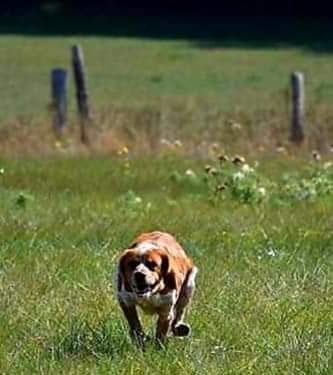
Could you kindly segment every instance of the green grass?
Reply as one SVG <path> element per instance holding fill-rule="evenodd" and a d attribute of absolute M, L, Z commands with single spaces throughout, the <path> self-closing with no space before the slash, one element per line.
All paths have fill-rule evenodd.
<path fill-rule="evenodd" d="M 318 53 L 297 45 L 267 46 L 263 48 L 239 47 L 231 45 L 226 47 L 204 48 L 190 40 L 154 39 L 134 37 L 91 36 L 79 35 L 72 36 L 18 35 L 0 34 L 0 65 L 2 89 L 0 95 L 2 106 L 1 117 L 2 121 L 32 114 L 40 116 L 46 109 L 49 102 L 50 90 L 49 78 L 51 69 L 57 67 L 70 68 L 70 47 L 76 43 L 80 43 L 84 49 L 89 77 L 89 84 L 92 106 L 98 111 L 111 105 L 122 106 L 152 106 L 159 107 L 175 101 L 185 102 L 190 98 L 195 98 L 207 105 L 215 105 L 222 110 L 241 109 L 252 112 L 258 109 L 268 109 L 276 106 L 285 111 L 284 92 L 289 85 L 290 73 L 295 70 L 304 71 L 306 78 L 308 102 L 318 102 L 331 103 L 333 98 L 333 84 L 330 80 L 332 60 L 332 55 L 328 53 Z M 71 93 L 71 107 L 74 112 L 73 80 L 71 75 L 70 79 Z"/>
<path fill-rule="evenodd" d="M 97 160 L 2 161 L 0 212 L 1 235 L 0 250 L 0 372 L 5 374 L 36 373 L 102 374 L 106 373 L 129 374 L 330 374 L 332 367 L 332 323 L 333 319 L 332 278 L 332 196 L 282 205 L 267 201 L 256 205 L 246 205 L 230 199 L 212 204 L 205 182 L 199 180 L 196 184 L 188 180 L 175 181 L 169 176 L 176 171 L 181 174 L 190 167 L 200 176 L 204 161 L 181 158 L 165 158 L 161 160 L 131 160 L 130 168 L 124 168 L 124 161 L 106 158 Z M 199 266 L 198 286 L 188 319 L 193 329 L 193 337 L 185 340 L 170 338 L 166 350 L 158 350 L 151 345 L 144 354 L 133 347 L 128 337 L 127 329 L 113 292 L 113 278 L 118 255 L 138 232 L 159 229 L 174 233 Z M 304 160 L 263 161 L 262 168 L 276 177 L 284 171 L 295 171 L 304 167 Z M 141 203 L 133 204 L 127 198 L 129 189 L 142 198 Z M 154 320 L 144 316 L 145 328 L 153 334 Z"/>
<path fill-rule="evenodd" d="M 214 35 L 214 26 L 207 25 L 207 35 L 196 34 L 196 28 L 188 26 L 193 35 L 180 31 L 177 35 L 158 33 L 155 25 L 136 35 L 132 28 L 139 27 L 136 23 L 128 22 L 128 28 L 117 30 L 118 22 L 112 28 L 104 17 L 99 28 L 98 19 L 91 20 L 92 26 L 87 30 L 81 28 L 90 23 L 78 22 L 53 25 L 54 20 L 41 19 L 42 27 L 36 20 L 28 18 L 29 22 L 19 19 L 10 23 L 4 19 L 0 29 L 0 76 L 1 82 L 0 145 L 4 157 L 19 157 L 52 156 L 58 153 L 54 146 L 50 93 L 50 70 L 56 67 L 70 68 L 70 47 L 78 42 L 84 47 L 93 117 L 93 154 L 110 154 L 125 144 L 140 152 L 160 152 L 160 139 L 174 140 L 179 138 L 185 146 L 185 152 L 207 154 L 207 145 L 218 142 L 222 148 L 231 147 L 234 153 L 245 148 L 247 152 L 263 148 L 269 149 L 288 144 L 290 101 L 289 83 L 291 71 L 299 70 L 305 72 L 307 109 L 306 128 L 309 149 L 327 151 L 331 139 L 333 114 L 330 104 L 333 99 L 333 85 L 330 79 L 332 60 L 329 42 L 320 44 L 317 26 L 303 25 L 299 32 L 302 36 L 290 32 L 280 38 L 278 33 L 272 40 L 256 28 L 253 36 L 250 30 L 233 25 L 232 32 L 226 27 L 222 34 Z M 77 132 L 77 119 L 73 78 L 70 73 L 69 82 L 69 129 L 65 133 L 70 155 L 82 155 Z M 309 26 L 313 28 L 314 37 L 308 35 Z"/>
<path fill-rule="evenodd" d="M 278 198 L 282 175 L 290 174 L 285 184 L 303 190 L 324 189 L 333 185 L 323 171 L 312 180 L 301 180 L 309 164 L 307 149 L 329 150 L 333 113 L 329 106 L 333 99 L 331 42 L 319 40 L 313 28 L 305 28 L 303 37 L 287 32 L 287 38 L 266 38 L 258 25 L 254 35 L 237 35 L 238 26 L 226 25 L 225 34 L 214 37 L 214 27 L 197 31 L 181 22 L 175 35 L 161 32 L 169 22 L 140 24 L 120 21 L 110 26 L 106 18 L 101 25 L 93 18 L 87 23 L 54 17 L 55 27 L 47 17 L 39 19 L 40 25 L 29 18 L 17 18 L 17 24 L 2 22 L 0 28 L 0 79 L 1 83 L 0 144 L 0 374 L 52 373 L 79 374 L 331 374 L 333 369 L 332 216 L 332 194 L 318 194 L 302 200 L 285 196 Z M 198 286 L 188 319 L 193 331 L 192 337 L 186 340 L 171 338 L 165 350 L 157 350 L 152 344 L 144 353 L 136 349 L 129 340 L 127 328 L 114 295 L 114 275 L 119 254 L 139 232 L 157 229 L 174 233 L 199 267 Z M 84 47 L 93 110 L 92 145 L 87 149 L 78 143 L 72 75 L 70 79 L 70 128 L 61 142 L 55 142 L 51 129 L 49 74 L 53 67 L 70 67 L 70 46 L 78 42 Z M 260 161 L 259 172 L 280 185 L 274 185 L 275 197 L 243 204 L 239 196 L 245 191 L 235 189 L 234 198 L 226 193 L 225 199 L 214 199 L 204 177 L 204 166 L 218 152 L 241 153 L 245 150 L 251 159 Z M 300 153 L 288 144 L 288 89 L 290 72 L 300 70 L 306 74 L 307 94 L 307 143 Z M 146 330 L 153 335 L 154 320 L 143 315 Z M 184 175 L 189 168 L 199 177 L 194 178 Z M 252 190 L 261 186 L 254 176 Z M 118 154 L 128 145 L 129 153 Z M 263 179 L 268 190 L 273 185 Z"/>
<path fill-rule="evenodd" d="M 309 139 L 308 148 L 327 151 L 333 130 L 332 125 L 333 114 L 330 104 L 333 99 L 333 85 L 330 80 L 332 60 L 329 50 L 317 51 L 315 40 L 307 43 L 267 41 L 263 44 L 247 42 L 240 43 L 227 36 L 207 40 L 182 37 L 177 38 L 153 36 L 127 36 L 126 32 L 118 34 L 77 32 L 74 24 L 72 35 L 69 29 L 61 35 L 61 28 L 54 32 L 42 34 L 37 31 L 14 30 L 0 29 L 0 74 L 2 89 L 0 93 L 1 111 L 0 115 L 1 147 L 3 156 L 18 157 L 51 156 L 55 154 L 50 107 L 50 70 L 56 67 L 70 68 L 70 47 L 78 42 L 83 46 L 89 79 L 90 98 L 93 110 L 94 154 L 109 154 L 126 144 L 140 152 L 160 152 L 160 139 L 174 140 L 179 138 L 186 147 L 185 153 L 206 153 L 207 144 L 217 142 L 223 147 L 233 147 L 233 151 L 244 149 L 248 152 L 262 148 L 272 149 L 288 143 L 290 102 L 289 82 L 291 71 L 299 70 L 305 72 L 307 109 L 306 130 Z M 65 132 L 66 138 L 72 146 L 68 154 L 81 155 L 77 132 L 77 119 L 73 79 L 70 73 L 69 82 L 69 121 L 70 129 Z M 232 128 L 235 123 L 241 125 L 240 130 Z"/>

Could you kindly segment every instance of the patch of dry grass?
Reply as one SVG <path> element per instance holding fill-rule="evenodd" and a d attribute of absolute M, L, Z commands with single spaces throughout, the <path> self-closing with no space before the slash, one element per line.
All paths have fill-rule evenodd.
<path fill-rule="evenodd" d="M 320 105 L 312 106 L 308 114 L 306 124 L 306 141 L 300 148 L 294 147 L 289 141 L 289 122 L 288 113 L 275 108 L 248 113 L 241 110 L 230 112 L 220 111 L 213 105 L 205 105 L 197 99 L 193 99 L 164 102 L 159 105 L 143 108 L 116 107 L 112 106 L 93 114 L 89 133 L 91 142 L 88 148 L 80 144 L 79 123 L 72 118 L 69 127 L 65 130 L 63 139 L 57 139 L 52 132 L 52 116 L 36 119 L 22 117 L 1 127 L 0 132 L 0 144 L 3 157 L 16 158 L 29 157 L 88 156 L 114 155 L 125 145 L 131 149 L 134 154 L 146 154 L 163 155 L 167 153 L 206 157 L 218 150 L 256 154 L 279 153 L 292 153 L 297 150 L 310 151 L 315 149 L 322 153 L 331 152 L 333 136 L 333 112 L 326 106 Z"/>

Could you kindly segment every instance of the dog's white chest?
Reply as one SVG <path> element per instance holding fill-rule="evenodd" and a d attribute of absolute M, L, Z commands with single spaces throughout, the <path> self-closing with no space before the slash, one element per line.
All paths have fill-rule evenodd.
<path fill-rule="evenodd" d="M 142 296 L 139 296 L 135 293 L 123 290 L 117 295 L 125 304 L 129 305 L 133 305 L 135 304 L 139 306 L 147 313 L 151 314 L 162 308 L 169 307 L 173 306 L 175 304 L 177 296 L 176 295 L 176 290 L 173 290 L 165 294 L 158 293 L 154 294 L 148 293 Z"/>
<path fill-rule="evenodd" d="M 176 291 L 174 290 L 170 292 L 165 294 L 158 293 L 148 296 L 148 298 L 143 297 L 143 298 L 138 297 L 140 298 L 137 299 L 137 303 L 145 312 L 149 313 L 153 313 L 158 309 L 166 307 L 170 307 L 173 306 L 176 301 Z"/>

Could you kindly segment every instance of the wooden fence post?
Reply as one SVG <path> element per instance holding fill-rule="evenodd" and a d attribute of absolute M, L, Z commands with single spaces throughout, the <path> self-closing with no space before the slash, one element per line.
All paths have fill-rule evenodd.
<path fill-rule="evenodd" d="M 84 63 L 84 58 L 82 48 L 78 45 L 72 46 L 72 62 L 75 82 L 76 90 L 76 95 L 78 108 L 80 119 L 81 139 L 82 143 L 89 144 L 88 129 L 90 118 L 89 95 L 88 96 L 87 79 Z"/>
<path fill-rule="evenodd" d="M 298 144 L 303 142 L 304 138 L 304 132 L 305 110 L 305 95 L 304 78 L 303 73 L 299 72 L 293 72 L 291 78 L 292 100 L 291 127 L 291 141 Z"/>
<path fill-rule="evenodd" d="M 58 68 L 51 71 L 51 92 L 52 98 L 53 120 L 53 126 L 56 136 L 61 137 L 63 133 L 63 131 L 67 124 L 67 70 Z"/>

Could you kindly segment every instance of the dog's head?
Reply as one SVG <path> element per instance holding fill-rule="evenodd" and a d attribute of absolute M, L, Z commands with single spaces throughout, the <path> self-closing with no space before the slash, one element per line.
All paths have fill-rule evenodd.
<path fill-rule="evenodd" d="M 142 251 L 134 248 L 125 251 L 120 258 L 119 269 L 119 282 L 123 284 L 126 290 L 134 292 L 139 296 L 142 296 L 155 293 L 164 289 L 165 288 L 172 289 L 175 287 L 175 283 L 171 269 L 170 264 L 169 256 L 166 250 L 159 248 L 153 248 L 146 251 Z"/>

